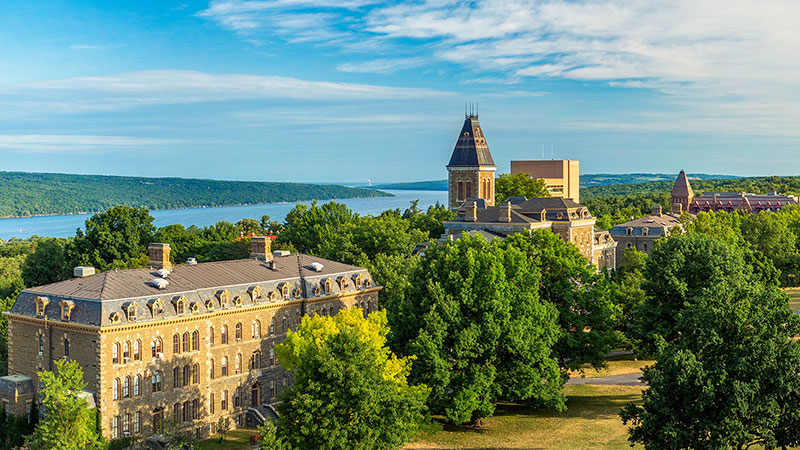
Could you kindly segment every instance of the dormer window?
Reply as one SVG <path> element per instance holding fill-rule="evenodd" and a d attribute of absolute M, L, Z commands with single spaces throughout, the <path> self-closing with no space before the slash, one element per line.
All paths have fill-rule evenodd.
<path fill-rule="evenodd" d="M 175 306 L 176 314 L 181 315 L 185 314 L 188 301 L 186 297 L 182 296 L 175 299 L 173 300 Z"/>
<path fill-rule="evenodd" d="M 262 295 L 262 290 L 261 286 L 254 286 L 250 288 L 249 287 L 248 292 L 251 297 L 251 301 L 256 304 L 258 299 L 261 299 Z"/>
<path fill-rule="evenodd" d="M 134 302 L 127 306 L 127 318 L 128 322 L 132 322 L 136 321 L 137 317 L 138 307 L 139 307 L 138 303 Z"/>
<path fill-rule="evenodd" d="M 36 307 L 36 315 L 39 317 L 43 317 L 45 314 L 46 307 L 50 302 L 48 298 L 46 297 L 36 297 L 35 301 Z"/>
<path fill-rule="evenodd" d="M 326 279 L 322 281 L 322 286 L 324 294 L 328 295 L 331 293 L 332 287 L 332 283 L 330 278 L 326 278 Z"/>
<path fill-rule="evenodd" d="M 234 305 L 237 307 L 242 307 L 243 305 L 243 298 L 240 296 L 236 296 L 234 299 Z"/>
<path fill-rule="evenodd" d="M 280 289 L 282 297 L 285 299 L 289 299 L 291 284 L 290 282 L 285 282 L 280 285 Z"/>
<path fill-rule="evenodd" d="M 112 324 L 119 324 L 121 320 L 121 315 L 117 312 L 115 312 L 110 315 L 110 320 Z"/>
<path fill-rule="evenodd" d="M 360 289 L 363 288 L 364 275 L 361 273 L 359 273 L 352 276 L 355 284 L 356 289 Z"/>
<path fill-rule="evenodd" d="M 317 285 L 317 286 L 314 287 L 313 291 L 313 295 L 315 296 L 319 296 L 321 293 L 321 287 Z"/>
<path fill-rule="evenodd" d="M 155 318 L 160 317 L 163 313 L 163 306 L 164 304 L 162 299 L 159 298 L 149 301 L 149 305 L 151 312 L 152 317 Z"/>
<path fill-rule="evenodd" d="M 302 289 L 299 287 L 297 287 L 293 292 L 293 297 L 296 298 L 301 298 L 302 296 Z"/>
<path fill-rule="evenodd" d="M 648 236 L 649 228 L 647 227 L 643 227 L 642 230 L 642 235 L 644 236 Z"/>
<path fill-rule="evenodd" d="M 628 227 L 627 229 L 626 227 L 626 235 L 628 236 L 632 236 L 633 232 L 633 228 L 632 227 Z"/>
<path fill-rule="evenodd" d="M 194 302 L 190 305 L 190 309 L 191 313 L 195 314 L 199 313 L 199 306 L 198 302 Z"/>
<path fill-rule="evenodd" d="M 61 321 L 70 321 L 71 313 L 75 306 L 74 302 L 65 300 L 60 301 L 61 311 Z"/>
<path fill-rule="evenodd" d="M 366 279 L 364 283 L 365 288 L 370 288 L 372 286 L 372 282 L 371 279 Z"/>
<path fill-rule="evenodd" d="M 216 295 L 219 300 L 221 308 L 226 308 L 229 306 L 229 302 L 231 294 L 228 290 L 220 290 Z"/>
<path fill-rule="evenodd" d="M 205 305 L 208 311 L 213 311 L 214 309 L 214 302 L 213 300 L 210 300 L 206 301 Z"/>
<path fill-rule="evenodd" d="M 340 292 L 345 292 L 347 289 L 348 285 L 348 281 L 347 277 L 343 276 L 338 279 L 339 288 L 340 287 Z"/>
<path fill-rule="evenodd" d="M 274 302 L 277 301 L 278 297 L 278 293 L 275 291 L 270 291 L 268 295 L 268 298 L 270 302 Z"/>

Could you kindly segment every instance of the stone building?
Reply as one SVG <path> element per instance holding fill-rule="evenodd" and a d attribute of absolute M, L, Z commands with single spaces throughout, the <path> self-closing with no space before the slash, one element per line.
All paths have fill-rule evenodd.
<path fill-rule="evenodd" d="M 523 173 L 527 174 L 533 178 L 544 180 L 549 193 L 553 197 L 567 198 L 579 203 L 580 201 L 579 191 L 580 191 L 579 161 L 575 160 L 528 160 L 524 161 L 511 161 L 511 174 Z"/>
<path fill-rule="evenodd" d="M 616 249 L 618 262 L 622 262 L 625 249 L 632 247 L 649 255 L 651 253 L 656 240 L 667 236 L 672 229 L 677 228 L 683 228 L 678 216 L 669 213 L 663 214 L 661 205 L 655 205 L 652 209 L 651 215 L 643 217 L 613 226 L 609 233 L 618 244 Z"/>
<path fill-rule="evenodd" d="M 495 197 L 495 173 L 497 168 L 487 145 L 477 114 L 467 114 L 447 167 L 448 173 L 448 207 L 456 210 L 466 199 L 484 199 L 489 206 L 494 205 Z"/>
<path fill-rule="evenodd" d="M 150 268 L 95 273 L 87 268 L 76 268 L 76 278 L 22 291 L 8 316 L 9 377 L 0 378 L 0 398 L 16 413 L 23 413 L 39 386 L 37 371 L 52 369 L 55 359 L 75 359 L 82 367 L 87 388 L 100 412 L 104 436 L 112 439 L 130 435 L 149 436 L 157 432 L 168 418 L 200 438 L 215 434 L 214 425 L 219 417 L 229 417 L 236 426 L 258 423 L 274 415 L 273 405 L 279 392 L 292 383 L 292 374 L 278 366 L 273 347 L 282 342 L 288 329 L 296 329 L 303 315 L 333 315 L 340 309 L 358 306 L 369 312 L 377 308 L 378 289 L 365 269 L 301 254 L 271 253 L 269 237 L 253 237 L 251 259 L 178 265 L 168 273 L 156 269 L 169 269 L 169 244 L 150 244 Z"/>
<path fill-rule="evenodd" d="M 700 212 L 721 211 L 733 212 L 737 210 L 758 213 L 762 211 L 769 211 L 773 212 L 780 211 L 784 206 L 798 204 L 798 196 L 780 194 L 776 192 L 770 192 L 766 194 L 755 194 L 743 192 L 710 192 L 695 196 L 685 172 L 681 170 L 672 191 L 672 198 L 673 212 L 678 213 L 685 211 L 695 215 Z"/>
<path fill-rule="evenodd" d="M 548 229 L 560 236 L 563 240 L 574 244 L 587 259 L 600 268 L 614 269 L 616 265 L 616 243 L 607 232 L 594 229 L 595 220 L 586 207 L 566 198 L 539 198 L 527 199 L 523 197 L 514 197 L 495 206 L 488 205 L 483 199 L 472 199 L 467 201 L 458 209 L 456 219 L 444 222 L 445 234 L 444 239 L 458 238 L 463 232 L 482 234 L 486 237 L 504 237 L 521 232 L 529 234 L 538 229 Z"/>

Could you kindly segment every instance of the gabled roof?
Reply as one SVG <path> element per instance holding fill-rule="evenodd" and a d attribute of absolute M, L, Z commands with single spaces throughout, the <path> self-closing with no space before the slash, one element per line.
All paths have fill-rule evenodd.
<path fill-rule="evenodd" d="M 568 198 L 550 197 L 543 197 L 541 198 L 532 198 L 516 205 L 521 210 L 527 212 L 537 212 L 543 210 L 541 209 L 553 210 L 573 208 L 580 208 L 584 206 Z"/>
<path fill-rule="evenodd" d="M 495 166 L 492 156 L 490 152 L 481 128 L 477 115 L 468 115 L 466 118 L 449 162 L 447 167 L 456 167 Z"/>
<path fill-rule="evenodd" d="M 675 184 L 672 190 L 672 196 L 685 197 L 693 197 L 693 191 L 690 185 L 688 178 L 682 169 L 679 174 Z"/>

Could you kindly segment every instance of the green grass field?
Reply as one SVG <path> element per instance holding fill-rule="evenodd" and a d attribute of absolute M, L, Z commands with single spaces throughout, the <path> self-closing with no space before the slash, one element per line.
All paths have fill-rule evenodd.
<path fill-rule="evenodd" d="M 788 294 L 790 301 L 791 308 L 795 311 L 800 311 L 800 288 L 788 288 L 783 290 Z"/>
<path fill-rule="evenodd" d="M 198 442 L 194 447 L 198 450 L 242 450 L 251 448 L 249 444 L 251 436 L 257 434 L 257 431 L 252 429 L 238 429 L 232 430 L 226 435 L 226 441 L 220 444 L 218 436 Z"/>
<path fill-rule="evenodd" d="M 469 427 L 444 425 L 441 430 L 420 433 L 413 441 L 405 446 L 405 450 L 468 450 L 565 449 L 628 449 L 627 432 L 617 413 L 628 402 L 641 402 L 641 388 L 626 386 L 565 386 L 564 391 L 568 398 L 568 410 L 564 413 L 534 409 L 518 404 L 498 404 L 495 416 L 485 420 L 483 427 L 477 429 Z"/>
<path fill-rule="evenodd" d="M 596 370 L 587 365 L 583 368 L 583 377 L 588 378 L 595 378 L 630 374 L 642 372 L 643 366 L 652 365 L 656 362 L 652 360 L 634 360 L 633 355 L 613 356 L 607 360 L 608 367 L 601 370 Z M 570 374 L 571 377 L 581 377 L 580 371 L 575 371 Z"/>

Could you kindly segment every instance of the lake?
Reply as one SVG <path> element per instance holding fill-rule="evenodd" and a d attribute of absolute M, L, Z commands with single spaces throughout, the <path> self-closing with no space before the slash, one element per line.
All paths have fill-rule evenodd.
<path fill-rule="evenodd" d="M 154 210 L 150 212 L 155 219 L 154 224 L 158 227 L 174 224 L 181 224 L 185 226 L 196 225 L 200 227 L 214 224 L 222 219 L 234 223 L 243 218 L 260 219 L 262 215 L 269 215 L 272 220 L 282 222 L 288 212 L 293 209 L 296 203 L 273 203 L 258 205 L 196 208 L 168 210 Z M 0 239 L 8 240 L 13 237 L 27 238 L 33 235 L 59 237 L 67 237 L 74 236 L 77 228 L 83 228 L 85 220 L 92 214 L 0 219 Z M 419 208 L 424 210 L 438 202 L 446 206 L 447 198 L 447 191 L 426 191 L 384 190 L 394 195 L 393 197 L 359 198 L 337 200 L 361 215 L 378 214 L 388 209 L 398 209 L 405 210 L 413 200 L 419 200 Z"/>

